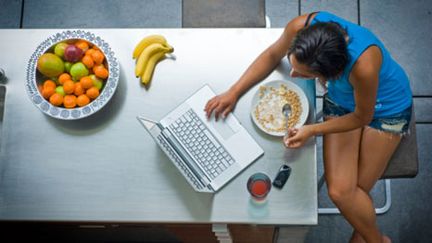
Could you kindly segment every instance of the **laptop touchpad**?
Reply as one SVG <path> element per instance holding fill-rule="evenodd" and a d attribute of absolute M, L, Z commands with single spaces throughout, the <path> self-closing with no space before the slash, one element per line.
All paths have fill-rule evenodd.
<path fill-rule="evenodd" d="M 214 129 L 226 140 L 230 138 L 231 136 L 235 134 L 235 130 L 231 127 L 228 121 L 223 119 L 219 119 L 218 121 L 215 121 L 215 119 L 210 119 L 210 122 Z"/>

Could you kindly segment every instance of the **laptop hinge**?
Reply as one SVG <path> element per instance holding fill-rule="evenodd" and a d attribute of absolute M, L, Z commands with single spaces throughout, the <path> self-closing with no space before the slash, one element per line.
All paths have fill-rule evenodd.
<path fill-rule="evenodd" d="M 177 140 L 173 134 L 167 129 L 163 129 L 161 133 L 170 144 L 175 151 L 182 159 L 191 171 L 199 180 L 203 185 L 205 187 L 207 187 L 210 183 L 209 179 L 207 177 L 201 170 L 198 166 L 194 165 L 195 162 L 192 157 L 190 157 L 186 150 L 185 150 Z"/>

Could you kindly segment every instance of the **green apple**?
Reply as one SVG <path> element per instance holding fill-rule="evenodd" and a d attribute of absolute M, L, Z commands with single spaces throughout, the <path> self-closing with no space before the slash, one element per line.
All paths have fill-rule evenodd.
<path fill-rule="evenodd" d="M 62 58 L 64 58 L 65 49 L 69 45 L 63 42 L 61 42 L 57 44 L 54 49 L 54 53 L 58 56 Z"/>
<path fill-rule="evenodd" d="M 65 92 L 64 91 L 63 86 L 57 86 L 55 90 L 55 92 L 63 96 L 65 96 Z"/>
<path fill-rule="evenodd" d="M 92 80 L 93 81 L 93 85 L 99 90 L 101 90 L 103 85 L 103 84 L 102 80 L 97 77 L 97 76 L 93 74 L 89 76 Z"/>
<path fill-rule="evenodd" d="M 71 62 L 66 62 L 64 63 L 65 69 L 69 74 L 72 64 Z"/>
<path fill-rule="evenodd" d="M 76 62 L 78 63 L 73 64 L 70 69 L 70 73 L 73 79 L 77 81 L 81 78 L 88 75 L 89 73 L 89 72 L 85 65 L 81 62 Z"/>

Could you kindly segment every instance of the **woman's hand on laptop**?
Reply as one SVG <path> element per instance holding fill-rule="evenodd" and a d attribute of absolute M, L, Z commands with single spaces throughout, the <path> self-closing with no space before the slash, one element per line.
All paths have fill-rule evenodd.
<path fill-rule="evenodd" d="M 208 101 L 206 105 L 204 110 L 206 113 L 208 120 L 211 116 L 214 111 L 215 120 L 218 120 L 219 116 L 222 116 L 222 118 L 225 118 L 234 108 L 237 102 L 238 98 L 238 96 L 234 94 L 234 92 L 227 91 L 227 92 L 221 94 L 214 97 Z"/>

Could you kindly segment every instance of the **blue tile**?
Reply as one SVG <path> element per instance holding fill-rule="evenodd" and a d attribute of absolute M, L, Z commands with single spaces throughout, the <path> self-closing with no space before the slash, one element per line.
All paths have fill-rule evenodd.
<path fill-rule="evenodd" d="M 316 242 L 323 243 L 344 243 L 349 242 L 349 240 L 352 230 L 351 226 L 348 223 L 341 215 L 328 215 L 322 216 L 321 214 L 318 218 L 319 223 L 318 227 L 311 228 L 311 229 L 306 236 L 304 243 L 318 243 Z"/>
<path fill-rule="evenodd" d="M 22 0 L 0 0 L 0 28 L 20 28 L 21 12 L 22 4 Z"/>
<path fill-rule="evenodd" d="M 275 28 L 281 28 L 285 27 L 290 20 L 298 16 L 299 12 L 299 5 L 298 1 L 275 0 L 267 0 L 265 4 L 266 14 L 270 20 L 270 27 Z"/>
<path fill-rule="evenodd" d="M 432 72 L 429 70 L 432 62 L 432 48 L 430 48 L 432 41 L 431 22 L 432 24 L 432 1 L 428 0 L 410 1 L 403 1 L 385 0 L 381 1 L 369 0 L 362 0 L 360 4 L 360 17 L 362 25 L 372 30 L 383 42 L 392 55 L 406 71 L 410 79 L 414 95 L 432 95 Z"/>
<path fill-rule="evenodd" d="M 431 111 L 432 103 L 432 98 L 414 98 L 414 106 L 416 118 L 416 122 L 421 122 L 425 123 L 426 122 L 431 123 L 432 121 L 432 109 Z"/>
<path fill-rule="evenodd" d="M 198 28 L 203 27 L 216 28 L 220 27 L 225 28 L 256 27 L 265 27 L 265 8 L 264 0 L 225 0 L 213 1 L 191 0 L 183 0 L 182 23 L 183 28 Z"/>
<path fill-rule="evenodd" d="M 111 0 L 96 0 L 90 1 L 82 0 L 68 1 L 46 0 L 40 0 L 38 1 L 25 1 L 23 25 L 24 28 L 176 28 L 181 27 L 181 0 L 125 0 L 121 1 Z"/>
<path fill-rule="evenodd" d="M 423 178 L 429 181 L 429 186 L 432 185 L 432 168 L 431 164 L 432 160 L 432 152 L 430 144 L 430 139 L 432 136 L 432 124 L 416 124 L 417 134 L 418 149 L 419 161 L 419 177 Z M 432 188 L 430 188 L 429 192 L 432 192 Z M 430 193 L 430 194 L 432 198 L 432 193 Z M 432 220 L 432 213 L 431 218 Z"/>
<path fill-rule="evenodd" d="M 354 23 L 358 23 L 358 9 L 357 0 L 337 0 L 333 1 L 325 0 L 301 0 L 301 14 L 308 13 L 316 11 L 327 11 L 339 16 Z"/>

